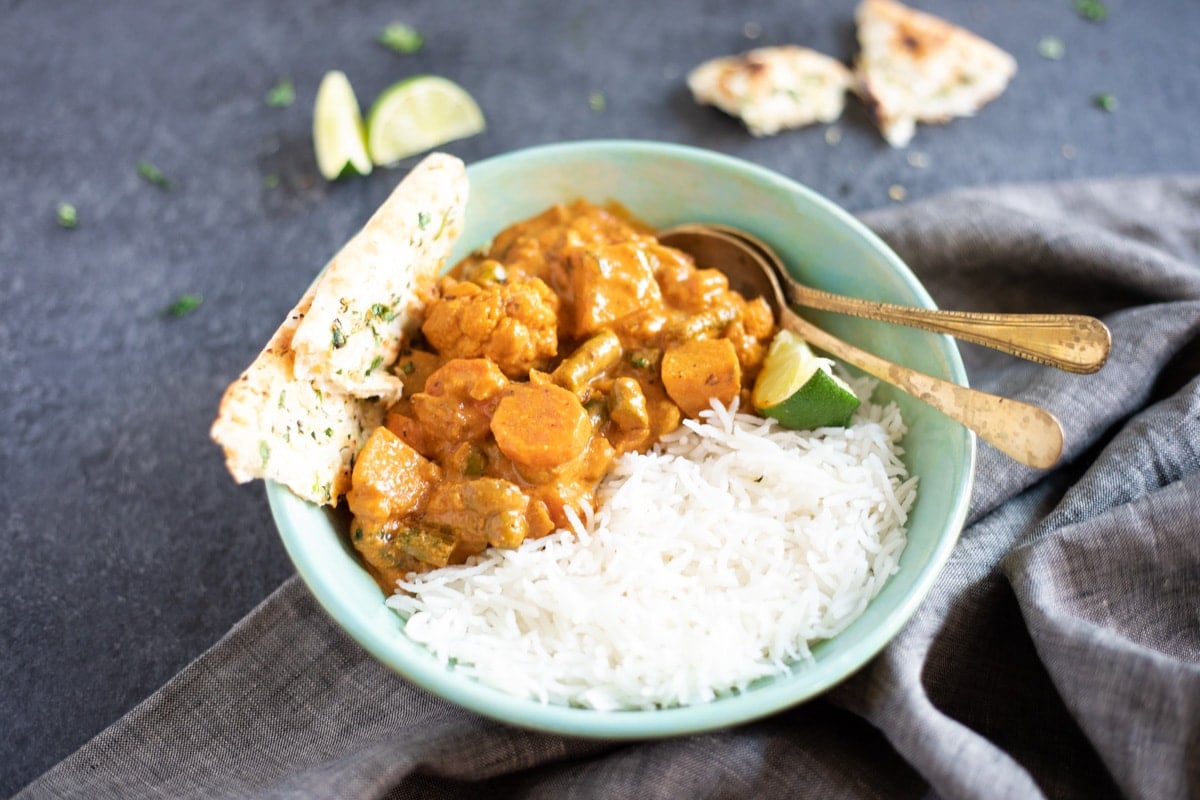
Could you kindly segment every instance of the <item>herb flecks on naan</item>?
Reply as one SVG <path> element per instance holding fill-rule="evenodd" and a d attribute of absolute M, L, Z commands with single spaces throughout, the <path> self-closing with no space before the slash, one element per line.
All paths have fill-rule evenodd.
<path fill-rule="evenodd" d="M 1018 68 L 1015 60 L 1000 48 L 972 33 L 941 18 L 911 8 L 893 0 L 863 0 L 856 13 L 860 51 L 856 64 L 857 88 L 885 139 L 894 147 L 905 147 L 914 135 L 916 123 L 944 123 L 956 117 L 970 116 L 1002 93 Z"/>
<path fill-rule="evenodd" d="M 467 191 L 465 166 L 453 156 L 433 154 L 414 167 L 357 235 L 341 249 L 287 317 L 252 364 L 226 390 L 210 435 L 224 449 L 228 471 L 240 484 L 260 477 L 283 484 L 302 498 L 318 504 L 335 505 L 350 487 L 352 462 L 370 431 L 382 425 L 385 406 L 377 398 L 398 398 L 404 383 L 392 370 L 403 335 L 418 326 L 424 311 L 423 302 L 462 227 Z"/>
<path fill-rule="evenodd" d="M 834 122 L 843 112 L 846 92 L 853 86 L 852 74 L 843 64 L 828 56 L 804 47 L 786 45 L 754 49 L 740 55 L 715 58 L 699 65 L 689 73 L 687 82 L 696 102 L 714 106 L 742 120 L 754 136 L 772 135 L 782 130 L 801 127 L 819 122 Z"/>
<path fill-rule="evenodd" d="M 361 230 L 333 258 L 319 278 L 311 309 L 300 323 L 293 339 L 296 375 L 324 389 L 360 397 L 377 397 L 386 402 L 400 398 L 404 381 L 388 369 L 396 360 L 403 339 L 418 323 L 423 306 L 420 287 L 432 285 L 463 228 L 468 187 L 464 163 L 452 156 L 434 153 L 415 167 Z"/>

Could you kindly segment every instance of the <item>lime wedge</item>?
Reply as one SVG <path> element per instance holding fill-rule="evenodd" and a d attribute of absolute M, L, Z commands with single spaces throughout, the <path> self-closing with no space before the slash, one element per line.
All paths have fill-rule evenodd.
<path fill-rule="evenodd" d="M 477 134 L 485 129 L 484 116 L 474 99 L 459 85 L 443 77 L 431 75 L 420 75 L 403 80 L 385 89 L 372 105 L 367 118 L 367 138 L 369 154 L 376 165 L 390 167 L 405 157 L 426 151 L 445 143 Z"/>
<path fill-rule="evenodd" d="M 791 429 L 814 429 L 823 427 L 848 425 L 860 401 L 847 384 L 832 373 L 833 361 L 817 357 L 802 338 L 787 330 L 781 330 L 776 335 L 769 348 L 751 395 L 752 404 L 761 415 L 776 419 L 784 427 Z"/>
<path fill-rule="evenodd" d="M 373 167 L 366 148 L 364 126 L 359 105 L 349 81 L 343 72 L 335 70 L 326 73 L 319 85 L 314 104 L 313 123 L 313 143 L 319 170 L 324 178 L 331 180 L 346 176 L 370 174 Z"/>

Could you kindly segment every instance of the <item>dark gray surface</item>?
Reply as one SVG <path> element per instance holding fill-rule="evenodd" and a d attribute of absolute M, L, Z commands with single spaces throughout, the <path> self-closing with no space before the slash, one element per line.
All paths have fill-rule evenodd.
<path fill-rule="evenodd" d="M 1099 25 L 1081 19 L 1069 1 L 923 2 L 919 6 L 966 24 L 1016 55 L 1022 69 L 1007 92 L 974 119 L 921 130 L 906 152 L 888 149 L 852 100 L 833 147 L 821 126 L 755 141 L 730 119 L 692 104 L 681 76 L 702 59 L 762 44 L 796 42 L 848 60 L 853 52 L 852 2 L 733 3 L 436 3 L 158 3 L 5 3 L 0 6 L 0 493 L 0 792 L 8 795 L 89 739 L 195 658 L 293 571 L 273 531 L 261 486 L 234 487 L 206 433 L 223 387 L 246 365 L 315 272 L 392 188 L 399 171 L 329 187 L 315 177 L 309 135 L 312 96 L 325 69 L 346 70 L 364 103 L 396 78 L 429 71 L 457 79 L 478 98 L 490 122 L 487 133 L 444 148 L 470 161 L 535 143 L 595 137 L 651 138 L 711 147 L 781 171 L 857 211 L 889 204 L 888 187 L 903 185 L 910 200 L 954 187 L 1037 180 L 1200 171 L 1200 5 L 1191 0 L 1110 3 L 1111 17 Z M 372 43 L 380 26 L 399 17 L 425 32 L 428 44 L 420 54 L 400 57 Z M 283 76 L 295 81 L 297 100 L 290 108 L 267 107 L 263 94 Z M 184 291 L 203 294 L 201 309 L 181 319 L 165 317 L 161 310 Z M 139 159 L 152 161 L 176 183 L 170 192 L 148 184 L 135 171 Z M 1055 34 L 1067 45 L 1061 62 L 1039 57 L 1038 40 Z M 54 208 L 65 200 L 79 208 L 78 229 L 58 227 Z M 1113 114 L 1092 106 L 1099 92 L 1112 92 L 1120 105 Z M 595 90 L 607 97 L 603 112 L 588 107 Z M 760 39 L 743 36 L 747 21 L 762 26 Z M 267 174 L 280 175 L 280 187 L 265 188 Z M 924 154 L 928 167 L 912 166 L 912 153 Z"/>

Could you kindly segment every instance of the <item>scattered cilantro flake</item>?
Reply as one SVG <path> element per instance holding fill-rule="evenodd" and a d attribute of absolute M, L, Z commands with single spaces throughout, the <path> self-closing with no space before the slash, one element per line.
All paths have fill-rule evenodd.
<path fill-rule="evenodd" d="M 1110 93 L 1102 93 L 1097 95 L 1093 98 L 1093 102 L 1096 107 L 1110 113 L 1114 111 L 1118 108 L 1118 103 L 1116 97 Z"/>
<path fill-rule="evenodd" d="M 265 101 L 268 106 L 275 107 L 287 107 L 292 105 L 295 101 L 295 91 L 293 83 L 290 79 L 282 79 L 265 94 Z"/>
<path fill-rule="evenodd" d="M 1095 22 L 1099 22 L 1107 19 L 1109 12 L 1107 6 L 1099 0 L 1075 0 L 1074 5 L 1077 12 L 1085 19 Z"/>
<path fill-rule="evenodd" d="M 197 309 L 203 302 L 203 298 L 200 294 L 192 293 L 187 293 L 180 296 L 163 310 L 166 315 L 174 317 L 181 317 L 191 313 Z"/>
<path fill-rule="evenodd" d="M 151 184 L 168 191 L 173 188 L 173 184 L 159 169 L 149 162 L 145 160 L 140 160 L 137 164 L 137 171 L 140 177 Z"/>
<path fill-rule="evenodd" d="M 375 357 L 368 368 L 364 374 L 367 376 L 371 375 L 373 371 L 381 365 L 383 361 L 383 357 L 384 356 L 380 355 Z"/>
<path fill-rule="evenodd" d="M 410 374 L 415 370 L 415 366 L 413 361 L 410 359 L 403 363 L 400 367 L 401 372 L 406 375 Z"/>
<path fill-rule="evenodd" d="M 57 212 L 57 218 L 58 224 L 64 228 L 71 229 L 75 228 L 78 223 L 78 217 L 76 208 L 72 204 L 63 202 L 58 205 Z"/>
<path fill-rule="evenodd" d="M 384 27 L 377 39 L 379 43 L 396 53 L 406 55 L 418 52 L 424 46 L 424 36 L 411 26 L 400 22 L 392 22 Z"/>
<path fill-rule="evenodd" d="M 418 213 L 418 224 L 420 229 L 424 230 L 429 224 L 431 220 L 431 215 L 426 211 L 422 211 Z"/>
<path fill-rule="evenodd" d="M 631 365 L 638 369 L 645 369 L 649 367 L 650 363 L 646 356 L 636 355 L 631 358 Z"/>
<path fill-rule="evenodd" d="M 589 107 L 595 112 L 601 112 L 605 110 L 606 106 L 606 98 L 604 93 L 597 90 L 590 93 L 588 100 Z"/>
<path fill-rule="evenodd" d="M 331 327 L 331 342 L 334 349 L 338 349 L 346 345 L 347 340 L 344 332 L 341 326 L 340 320 L 335 319 Z"/>
<path fill-rule="evenodd" d="M 332 438 L 334 431 L 332 427 L 327 427 L 324 432 L 327 438 Z"/>
<path fill-rule="evenodd" d="M 261 460 L 262 469 L 266 467 L 270 457 L 270 447 L 266 441 L 259 441 L 259 453 Z"/>
<path fill-rule="evenodd" d="M 906 159 L 907 163 L 911 166 L 918 169 L 924 169 L 929 167 L 931 163 L 930 157 L 924 153 L 915 151 L 907 154 Z"/>
<path fill-rule="evenodd" d="M 1060 38 L 1053 36 L 1045 36 L 1038 42 L 1038 49 L 1039 55 L 1048 60 L 1061 60 L 1065 53 L 1065 47 L 1064 43 Z"/>

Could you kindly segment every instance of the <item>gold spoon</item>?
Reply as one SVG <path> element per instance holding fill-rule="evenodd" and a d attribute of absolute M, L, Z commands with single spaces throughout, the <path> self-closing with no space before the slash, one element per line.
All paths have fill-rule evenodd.
<path fill-rule="evenodd" d="M 1111 331 L 1099 320 L 1089 316 L 1058 314 L 1005 314 L 922 309 L 838 295 L 800 284 L 792 279 L 781 259 L 769 246 L 749 233 L 733 227 L 714 223 L 680 225 L 670 230 L 687 230 L 694 236 L 717 235 L 732 237 L 755 251 L 774 267 L 789 300 L 795 305 L 899 324 L 950 335 L 1065 371 L 1084 374 L 1097 372 L 1106 362 L 1111 346 Z"/>
<path fill-rule="evenodd" d="M 1039 469 L 1050 468 L 1061 458 L 1064 441 L 1061 424 L 1051 413 L 1032 405 L 970 389 L 885 360 L 842 341 L 800 317 L 790 310 L 774 267 L 759 254 L 731 236 L 708 229 L 695 230 L 690 226 L 683 226 L 658 233 L 659 242 L 693 255 L 699 264 L 719 269 L 729 277 L 731 287 L 748 297 L 763 297 L 772 305 L 780 324 L 831 355 L 909 393 L 973 431 L 981 438 L 1022 464 Z"/>

